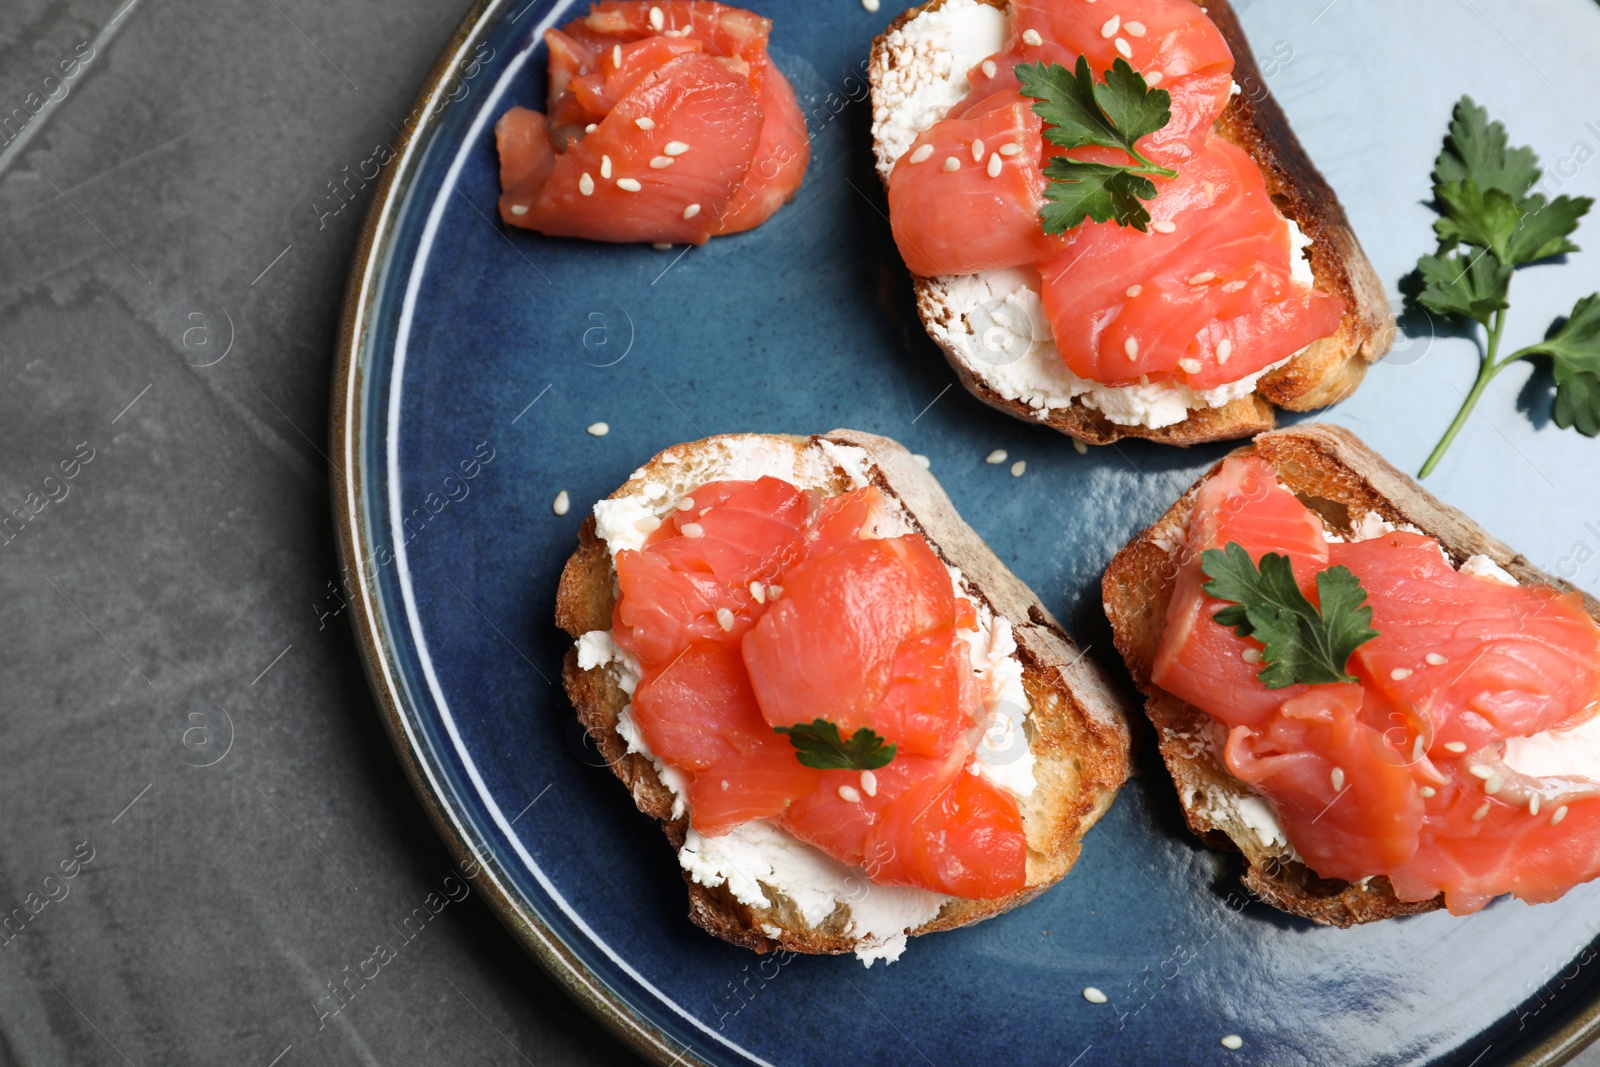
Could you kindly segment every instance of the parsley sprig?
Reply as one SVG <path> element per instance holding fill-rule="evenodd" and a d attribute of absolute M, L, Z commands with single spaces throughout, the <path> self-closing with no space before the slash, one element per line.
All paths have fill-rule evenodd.
<path fill-rule="evenodd" d="M 1136 141 L 1165 127 L 1171 118 L 1171 96 L 1166 90 L 1150 89 L 1144 78 L 1123 59 L 1117 59 L 1100 84 L 1094 81 L 1087 58 L 1080 55 L 1074 72 L 1056 64 L 1034 63 L 1015 66 L 1023 95 L 1036 99 L 1033 110 L 1047 124 L 1043 135 L 1051 144 L 1067 149 L 1096 146 L 1122 150 L 1134 161 L 1127 165 L 1080 161 L 1056 155 L 1043 172 L 1051 180 L 1044 195 L 1050 201 L 1039 214 L 1046 234 L 1060 234 L 1088 219 L 1100 222 L 1111 220 L 1147 233 L 1151 218 L 1142 202 L 1154 199 L 1158 192 L 1151 177 L 1175 178 L 1178 172 L 1154 163 L 1136 149 Z"/>
<path fill-rule="evenodd" d="M 1568 239 L 1593 204 L 1591 198 L 1559 196 L 1552 200 L 1532 191 L 1544 174 L 1532 149 L 1509 146 L 1506 128 L 1466 95 L 1458 103 L 1433 175 L 1435 200 L 1441 217 L 1435 224 L 1440 249 L 1418 260 L 1416 302 L 1432 313 L 1480 324 L 1488 335 L 1478 378 L 1450 427 L 1420 472 L 1424 477 L 1434 471 L 1491 380 L 1516 361 L 1541 356 L 1550 358 L 1557 387 L 1553 418 L 1561 428 L 1575 427 L 1586 436 L 1600 435 L 1600 293 L 1581 298 L 1570 315 L 1543 340 L 1499 358 L 1514 270 L 1579 249 Z"/>
<path fill-rule="evenodd" d="M 1243 546 L 1231 541 L 1224 549 L 1208 549 L 1202 555 L 1202 571 L 1213 580 L 1204 585 L 1204 592 L 1231 605 L 1212 616 L 1216 623 L 1233 628 L 1239 637 L 1254 637 L 1264 644 L 1263 660 L 1267 665 L 1257 676 L 1271 690 L 1295 685 L 1359 681 L 1345 669 L 1356 648 L 1379 635 L 1371 628 L 1372 608 L 1364 604 L 1368 595 L 1353 572 L 1340 565 L 1318 572 L 1316 580 L 1320 610 L 1300 591 L 1289 556 L 1265 553 L 1258 569 Z"/>
<path fill-rule="evenodd" d="M 885 741 L 870 729 L 858 729 L 845 741 L 837 725 L 818 717 L 811 724 L 800 723 L 790 727 L 774 727 L 775 732 L 788 735 L 801 765 L 822 770 L 877 770 L 891 762 L 896 752 L 896 746 Z"/>

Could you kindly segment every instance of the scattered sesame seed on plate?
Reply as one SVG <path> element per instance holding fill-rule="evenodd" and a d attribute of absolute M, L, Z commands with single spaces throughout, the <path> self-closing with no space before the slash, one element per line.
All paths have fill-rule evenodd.
<path fill-rule="evenodd" d="M 556 516 L 564 516 L 569 512 L 570 506 L 570 499 L 568 491 L 562 490 L 556 495 L 551 508 Z"/>
<path fill-rule="evenodd" d="M 880 0 L 861 0 L 862 8 L 868 12 L 877 12 L 880 7 Z"/>
<path fill-rule="evenodd" d="M 1219 1040 L 1222 1046 L 1230 1050 L 1239 1050 L 1243 1045 L 1243 1039 L 1237 1035 L 1230 1034 L 1223 1037 Z"/>
<path fill-rule="evenodd" d="M 601 437 L 608 434 L 610 428 L 607 422 L 599 421 L 589 425 L 585 431 L 592 436 Z"/>
<path fill-rule="evenodd" d="M 985 463 L 992 465 L 998 465 L 1005 462 L 1008 457 L 1008 453 L 1003 449 L 996 449 L 986 456 Z"/>
<path fill-rule="evenodd" d="M 1107 1003 L 1108 997 L 1099 989 L 1089 985 L 1082 990 L 1082 995 L 1085 1000 L 1092 1004 L 1103 1004 Z"/>
<path fill-rule="evenodd" d="M 1015 478 L 1020 478 L 1026 472 L 1027 464 L 1026 460 L 1018 460 L 1011 465 L 1010 470 L 1011 475 Z"/>
<path fill-rule="evenodd" d="M 1076 452 L 1081 455 L 1087 455 L 1089 450 L 1087 444 L 1080 439 L 1074 438 L 1072 442 Z"/>
<path fill-rule="evenodd" d="M 652 242 L 652 249 L 660 251 L 669 250 L 674 246 L 668 242 Z"/>

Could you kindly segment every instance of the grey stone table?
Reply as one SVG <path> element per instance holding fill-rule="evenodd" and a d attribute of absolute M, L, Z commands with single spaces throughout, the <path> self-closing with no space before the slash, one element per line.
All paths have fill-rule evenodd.
<path fill-rule="evenodd" d="M 364 198 L 337 209 L 329 188 L 385 145 L 465 3 L 423 0 L 0 0 L 0 754 L 0 1036 L 0 1064 L 599 1064 L 631 1059 L 514 944 L 480 900 L 449 892 L 451 864 L 401 773 L 372 705 L 345 619 L 329 615 L 336 572 L 324 451 L 337 314 Z M 345 984 L 378 942 L 405 945 L 373 982 Z M 441 890 L 447 903 L 427 925 L 395 934 L 414 909 Z M 357 991 L 331 1012 L 330 983 Z"/>

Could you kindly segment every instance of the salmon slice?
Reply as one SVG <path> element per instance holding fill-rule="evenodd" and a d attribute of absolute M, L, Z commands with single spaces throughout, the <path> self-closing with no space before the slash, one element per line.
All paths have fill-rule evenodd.
<path fill-rule="evenodd" d="M 691 823 L 702 833 L 718 834 L 751 819 L 768 818 L 843 862 L 865 867 L 871 880 L 966 896 L 1004 895 L 1024 885 L 1026 847 L 1015 797 L 968 771 L 984 702 L 960 630 L 976 626 L 974 605 L 955 594 L 948 570 L 919 535 L 881 537 L 888 515 L 884 494 L 873 486 L 821 501 L 779 479 L 710 482 L 694 490 L 647 539 L 643 549 L 617 553 L 619 593 L 613 620 L 615 641 L 641 661 L 644 675 L 633 696 L 632 717 L 652 754 L 691 775 L 688 797 Z M 867 726 L 897 746 L 893 760 L 872 774 L 805 768 L 788 738 L 772 729 L 820 718 L 836 723 L 845 737 Z"/>
<path fill-rule="evenodd" d="M 1258 565 L 1267 552 L 1290 556 L 1303 589 L 1314 594 L 1314 573 L 1326 565 L 1329 550 L 1320 520 L 1279 484 L 1271 467 L 1258 457 L 1230 457 L 1201 490 L 1193 511 L 1180 570 L 1168 608 L 1167 620 L 1152 668 L 1152 680 L 1168 692 L 1204 710 L 1224 724 L 1257 726 L 1276 713 L 1284 702 L 1314 687 L 1299 686 L 1273 691 L 1259 681 L 1261 643 L 1214 622 L 1212 617 L 1226 605 L 1203 592 L 1208 580 L 1201 568 L 1201 553 L 1237 541 Z"/>
<path fill-rule="evenodd" d="M 1082 225 L 1059 256 L 1041 265 L 1043 305 L 1063 360 L 1076 374 L 1111 386 L 1172 379 L 1200 390 L 1233 381 L 1287 358 L 1318 336 L 1336 329 L 1345 304 L 1337 296 L 1296 289 L 1291 279 L 1289 227 L 1269 197 L 1259 168 L 1243 150 L 1214 137 L 1187 162 L 1175 180 L 1157 179 L 1159 194 L 1149 207 L 1154 223 L 1148 233 L 1110 223 Z M 1077 150 L 1073 158 L 1114 154 L 1111 150 Z"/>
<path fill-rule="evenodd" d="M 545 35 L 550 57 L 548 146 L 536 149 L 556 156 L 549 170 L 528 169 L 515 181 L 506 180 L 516 168 L 502 166 L 501 214 L 506 223 L 550 234 L 603 240 L 703 243 L 711 234 L 740 232 L 760 224 L 797 192 L 809 160 L 809 136 L 792 88 L 766 54 L 770 21 L 747 11 L 695 0 L 685 3 L 600 3 L 587 15 Z M 521 117 L 512 126 L 533 140 L 532 124 Z M 694 55 L 705 62 L 684 63 Z"/>
<path fill-rule="evenodd" d="M 1435 746 L 1463 742 L 1471 752 L 1509 736 L 1526 736 L 1563 725 L 1575 712 L 1600 701 L 1600 633 L 1577 593 L 1561 594 L 1543 587 L 1507 585 L 1493 579 L 1460 573 L 1444 558 L 1435 540 L 1419 534 L 1398 531 L 1372 540 L 1331 546 L 1331 561 L 1349 567 L 1361 580 L 1374 607 L 1373 626 L 1381 636 L 1357 649 L 1353 662 L 1366 683 L 1394 704 L 1417 709 L 1432 720 Z"/>
<path fill-rule="evenodd" d="M 500 161 L 500 177 L 502 188 L 510 188 L 526 180 L 540 187 L 547 181 L 555 160 L 546 118 L 541 112 L 514 106 L 497 121 L 495 129 L 497 150 Z"/>
<path fill-rule="evenodd" d="M 892 170 L 888 193 L 892 226 L 897 246 L 909 269 L 919 275 L 968 274 L 990 269 L 1028 265 L 1051 254 L 1054 242 L 1043 233 L 1038 214 L 1045 204 L 1040 121 L 1027 102 L 1014 91 L 993 95 L 967 117 L 943 120 L 918 137 Z"/>

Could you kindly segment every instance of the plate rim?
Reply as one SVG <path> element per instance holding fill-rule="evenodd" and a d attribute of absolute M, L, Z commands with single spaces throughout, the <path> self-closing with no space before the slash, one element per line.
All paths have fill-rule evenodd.
<path fill-rule="evenodd" d="M 423 116 L 409 132 L 401 128 L 390 145 L 395 163 L 382 174 L 356 240 L 340 314 L 329 414 L 330 457 L 329 474 L 333 519 L 340 566 L 353 577 L 347 588 L 356 608 L 349 616 L 366 678 L 390 742 L 413 789 L 438 834 L 458 863 L 480 865 L 480 890 L 498 920 L 573 1000 L 588 1011 L 634 1052 L 661 1067 L 683 1064 L 712 1067 L 691 1045 L 679 1050 L 663 1031 L 587 966 L 558 934 L 517 900 L 495 869 L 470 843 L 463 820 L 448 802 L 408 730 L 405 696 L 394 677 L 393 635 L 378 608 L 377 588 L 365 569 L 371 543 L 363 508 L 360 450 L 366 437 L 362 405 L 366 382 L 363 352 L 378 290 L 378 271 L 402 220 L 401 209 L 426 148 L 436 139 L 440 117 L 451 105 L 443 90 L 461 62 L 518 0 L 473 0 L 423 79 L 410 113 Z M 1570 1009 L 1567 1016 L 1505 1067 L 1562 1067 L 1600 1036 L 1600 991 L 1598 987 Z M 529 9 L 542 0 L 525 0 Z"/>

